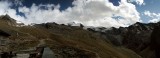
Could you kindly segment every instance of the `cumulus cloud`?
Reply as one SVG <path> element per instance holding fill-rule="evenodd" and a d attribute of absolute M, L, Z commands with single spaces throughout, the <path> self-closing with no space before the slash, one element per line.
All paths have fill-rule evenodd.
<path fill-rule="evenodd" d="M 144 0 L 128 0 L 128 2 L 134 2 L 139 5 L 145 5 Z"/>
<path fill-rule="evenodd" d="M 144 15 L 150 16 L 148 17 L 152 17 L 150 11 L 146 11 L 145 10 Z"/>
<path fill-rule="evenodd" d="M 160 13 L 156 13 L 148 11 L 145 11 L 144 14 L 145 15 L 151 18 L 152 19 L 147 22 L 150 22 L 155 23 L 160 21 Z"/>
<path fill-rule="evenodd" d="M 140 19 L 140 18 L 139 14 L 136 9 L 135 5 L 132 4 L 127 2 L 127 0 L 121 0 L 120 4 L 119 6 L 115 6 L 110 2 L 107 0 L 76 0 L 72 3 L 74 6 L 75 7 L 70 7 L 65 10 L 61 11 L 58 9 L 62 6 L 58 5 L 49 4 L 47 5 L 37 5 L 33 4 L 30 8 L 24 7 L 26 6 L 20 7 L 18 8 L 19 12 L 24 13 L 25 17 L 17 15 L 16 16 L 16 11 L 13 9 L 11 9 L 9 8 L 10 4 L 9 2 L 8 4 L 4 6 L 3 5 L 4 9 L 1 10 L 3 10 L 7 7 L 8 14 L 15 19 L 22 22 L 26 24 L 35 23 L 53 22 L 59 23 L 63 23 L 65 24 L 71 22 L 81 23 L 87 26 L 94 26 L 99 27 L 97 26 L 112 27 L 127 26 L 136 22 L 142 21 Z M 46 9 L 41 9 L 42 6 L 48 8 Z M 4 4 L 2 1 L 0 4 L 2 3 L 2 5 Z M 112 17 L 117 17 L 117 19 L 116 19 Z M 4 12 L 6 11 L 1 11 Z M 1 8 L 1 4 L 0 6 Z M 120 17 L 122 18 L 119 18 Z"/>

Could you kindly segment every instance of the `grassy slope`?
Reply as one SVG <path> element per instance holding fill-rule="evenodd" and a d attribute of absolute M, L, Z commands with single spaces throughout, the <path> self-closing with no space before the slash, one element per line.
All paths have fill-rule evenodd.
<path fill-rule="evenodd" d="M 93 33 L 86 30 L 84 30 L 80 28 L 75 27 L 61 26 L 59 25 L 51 27 L 53 28 L 48 29 L 41 27 L 35 27 L 31 26 L 19 27 L 10 26 L 4 23 L 0 22 L 0 28 L 11 33 L 13 35 L 9 38 L 11 38 L 17 46 L 13 46 L 12 44 L 12 50 L 27 49 L 29 48 L 27 47 L 34 47 L 38 45 L 40 39 L 41 40 L 45 40 L 47 46 L 48 45 L 54 51 L 56 52 L 54 53 L 60 54 L 62 54 L 58 52 L 62 50 L 59 49 L 65 49 L 65 47 L 70 47 L 76 50 L 84 51 L 82 53 L 93 56 L 96 58 L 129 58 L 140 58 L 139 56 L 130 50 L 126 49 L 122 47 L 117 47 L 112 45 L 109 41 L 105 40 L 101 37 L 94 34 Z M 19 33 L 18 34 L 18 35 L 15 34 Z M 90 57 L 93 58 L 95 58 L 94 57 Z"/>

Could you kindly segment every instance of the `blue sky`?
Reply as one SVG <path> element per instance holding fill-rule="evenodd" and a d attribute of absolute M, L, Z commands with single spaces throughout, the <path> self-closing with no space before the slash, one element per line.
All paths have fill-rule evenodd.
<path fill-rule="evenodd" d="M 34 2 L 36 5 L 43 4 L 56 4 L 54 5 L 60 4 L 61 7 L 60 10 L 63 10 L 69 7 L 70 7 L 74 6 L 72 4 L 73 0 L 31 0 L 33 1 L 28 0 L 24 0 L 22 3 L 24 6 L 31 7 Z"/>
<path fill-rule="evenodd" d="M 144 20 L 142 21 L 146 23 L 151 19 L 153 19 L 144 15 L 141 15 L 144 13 L 142 12 L 149 11 L 153 13 L 160 13 L 159 9 L 160 11 L 159 3 L 160 5 L 160 0 L 144 0 L 144 1 L 146 5 L 141 5 L 143 6 L 136 5 L 138 12 L 140 12 L 142 14 L 140 15 L 142 20 Z"/>
<path fill-rule="evenodd" d="M 0 9 L 0 15 L 2 15 L 7 12 L 10 16 L 18 21 L 20 21 L 27 24 L 34 23 L 57 22 L 55 23 L 64 23 L 64 24 L 72 22 L 81 23 L 87 26 L 99 26 L 112 27 L 127 26 L 132 24 L 136 22 L 141 22 L 145 23 L 152 22 L 156 22 L 160 21 L 160 7 L 158 7 L 160 2 L 160 0 L 86 0 L 88 1 L 84 0 L 0 0 L 0 7 L 3 9 Z"/>

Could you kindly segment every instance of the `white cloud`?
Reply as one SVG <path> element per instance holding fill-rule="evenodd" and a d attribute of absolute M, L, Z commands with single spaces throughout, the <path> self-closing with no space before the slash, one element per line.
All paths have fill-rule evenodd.
<path fill-rule="evenodd" d="M 16 19 L 19 20 L 24 19 L 24 18 L 18 15 L 16 15 L 16 10 L 15 9 L 11 9 L 10 6 L 13 4 L 6 1 L 1 1 L 0 4 L 0 15 L 4 15 L 7 14 L 11 16 L 11 17 Z"/>
<path fill-rule="evenodd" d="M 128 2 L 135 2 L 139 5 L 145 5 L 144 0 L 128 0 Z"/>
<path fill-rule="evenodd" d="M 150 16 L 148 17 L 152 17 L 150 11 L 146 11 L 145 10 L 144 15 Z"/>
<path fill-rule="evenodd" d="M 156 23 L 160 21 L 159 17 L 158 19 L 155 19 L 149 20 L 149 22 L 154 23 Z"/>
<path fill-rule="evenodd" d="M 152 19 L 147 22 L 150 22 L 155 23 L 160 21 L 160 13 L 153 13 L 149 11 L 145 11 L 144 14 L 145 15 L 151 18 Z"/>
<path fill-rule="evenodd" d="M 16 11 L 13 9 L 7 8 L 9 12 L 8 12 L 10 16 L 16 19 L 16 20 L 24 22 L 25 24 L 36 23 L 52 22 L 61 23 L 65 23 L 65 24 L 70 22 L 74 22 L 81 23 L 87 26 L 97 26 L 112 27 L 127 26 L 136 22 L 142 21 L 140 19 L 140 18 L 139 14 L 136 9 L 135 5 L 132 4 L 127 2 L 126 0 L 121 0 L 120 4 L 119 6 L 115 6 L 110 2 L 107 0 L 75 0 L 73 3 L 74 7 L 70 7 L 63 11 L 62 12 L 59 10 L 60 6 L 58 5 L 56 5 L 56 6 L 52 4 L 44 5 L 40 5 L 36 6 L 34 3 L 31 7 L 32 8 L 23 7 L 19 7 L 19 11 L 25 14 L 26 18 L 16 15 Z M 123 17 L 118 19 L 111 18 L 114 16 L 112 15 Z M 49 8 L 47 10 L 39 8 L 42 6 L 46 6 L 44 7 Z M 7 6 L 6 6 L 4 7 L 9 7 Z M 54 9 L 51 8 L 55 7 L 54 8 Z M 3 2 L 2 3 L 3 5 Z"/>

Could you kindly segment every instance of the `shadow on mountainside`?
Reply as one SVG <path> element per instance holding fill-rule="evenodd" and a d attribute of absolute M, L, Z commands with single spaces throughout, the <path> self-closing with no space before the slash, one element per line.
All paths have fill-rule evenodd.
<path fill-rule="evenodd" d="M 160 58 L 160 26 L 155 26 L 155 27 L 151 35 L 151 47 L 150 45 L 152 51 L 153 49 L 155 52 L 155 54 L 156 58 Z"/>

